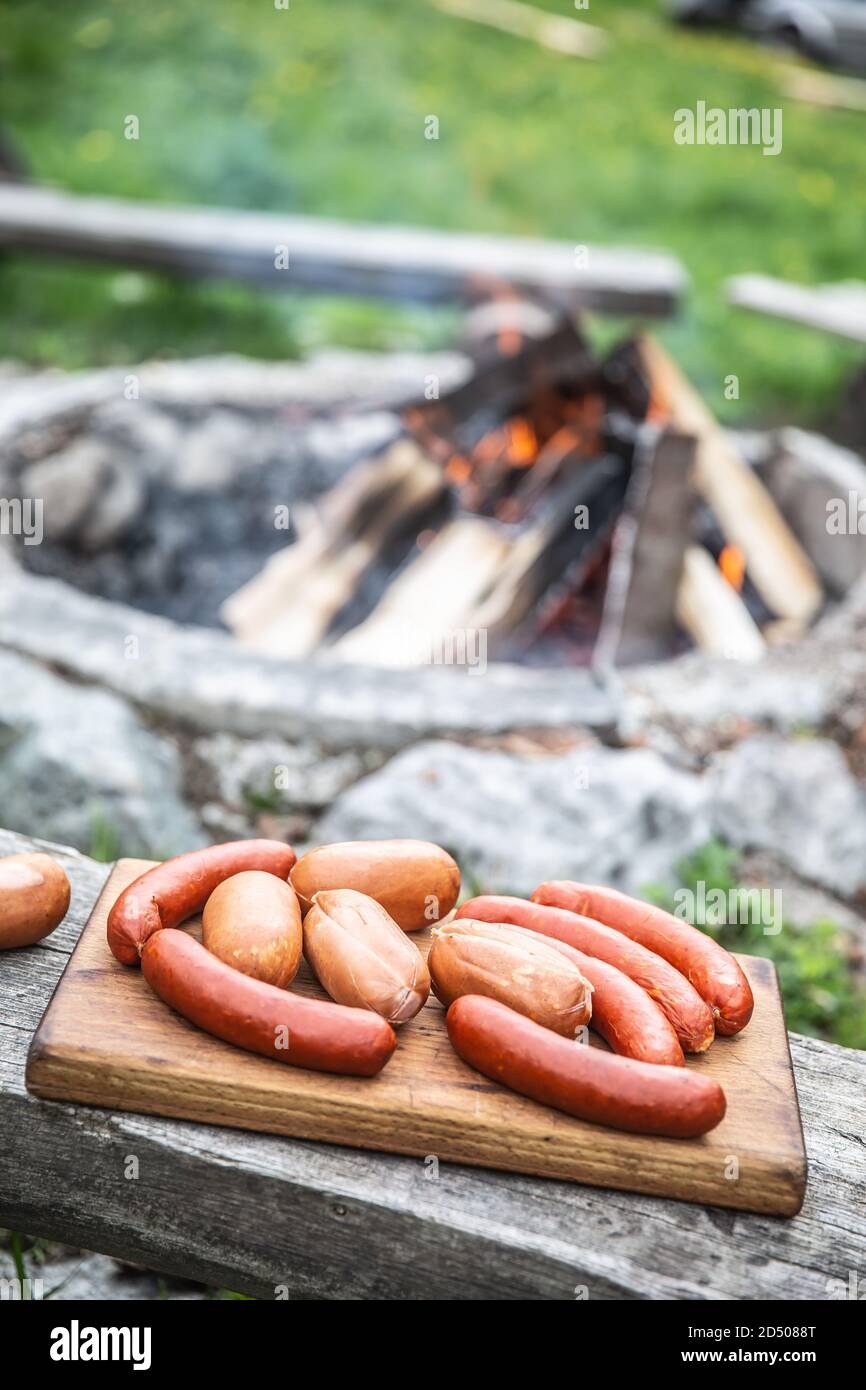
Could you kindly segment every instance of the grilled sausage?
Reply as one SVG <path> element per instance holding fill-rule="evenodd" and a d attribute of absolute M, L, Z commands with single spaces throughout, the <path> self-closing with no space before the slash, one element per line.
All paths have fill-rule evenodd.
<path fill-rule="evenodd" d="M 308 911 L 314 895 L 325 890 L 347 888 L 366 894 L 378 901 L 404 931 L 413 931 L 438 922 L 450 912 L 456 902 L 460 886 L 460 871 L 454 860 L 440 847 L 427 841 L 405 840 L 360 841 L 332 844 L 313 850 L 302 856 L 292 871 L 291 881 L 300 898 L 303 912 Z"/>
<path fill-rule="evenodd" d="M 427 962 L 437 997 L 447 1006 L 464 994 L 478 994 L 493 998 L 572 1040 L 580 1028 L 588 1023 L 592 1014 L 591 987 L 572 953 L 558 943 L 519 927 L 463 919 L 435 929 Z"/>
<path fill-rule="evenodd" d="M 354 890 L 340 889 L 316 893 L 303 925 L 304 953 L 324 989 L 338 1003 L 371 1009 L 393 1024 L 402 1023 L 415 1016 L 426 1002 L 430 991 L 430 977 L 427 965 L 415 944 L 375 900 Z"/>
<path fill-rule="evenodd" d="M 715 1081 L 681 1067 L 659 1066 L 616 1055 L 567 1040 L 490 998 L 468 995 L 457 999 L 449 1008 L 446 1020 L 450 1041 L 462 1059 L 484 1075 L 532 1099 L 587 1121 L 629 1131 L 680 1138 L 700 1136 L 722 1121 L 726 1105 L 724 1093 Z"/>
<path fill-rule="evenodd" d="M 457 919 L 467 916 L 489 921 L 510 922 L 555 938 L 622 971 L 644 989 L 668 1018 L 683 1049 L 690 1052 L 703 1052 L 711 1045 L 714 1035 L 712 1012 L 690 983 L 668 962 L 609 927 L 569 911 L 505 896 L 486 895 L 466 901 L 458 910 Z"/>
<path fill-rule="evenodd" d="M 709 936 L 688 923 L 659 908 L 605 886 L 594 886 L 568 881 L 554 881 L 542 884 L 533 895 L 533 900 L 593 917 L 664 959 L 684 976 L 711 1008 L 716 1030 L 723 1035 L 735 1035 L 749 1022 L 754 1006 L 753 995 L 746 976 L 733 956 Z"/>
<path fill-rule="evenodd" d="M 227 843 L 190 852 L 168 860 L 141 875 L 120 894 L 108 915 L 107 938 L 112 953 L 124 964 L 137 964 L 145 942 L 153 933 L 163 928 L 175 927 L 202 908 L 216 887 L 227 878 L 248 870 L 260 870 L 286 880 L 296 859 L 294 851 L 284 843 L 268 840 L 247 840 Z"/>
<path fill-rule="evenodd" d="M 157 996 L 196 1026 L 230 1043 L 284 1063 L 310 1069 L 361 1076 L 375 1076 L 390 1058 L 396 1045 L 396 1033 L 381 1017 L 369 1011 L 302 997 L 241 974 L 209 952 L 184 931 L 165 929 L 150 935 L 141 953 L 142 972 Z"/>
<path fill-rule="evenodd" d="M 66 915 L 70 901 L 70 885 L 67 875 L 58 863 L 45 853 L 24 853 L 0 858 L 0 950 L 33 944 L 53 932 Z"/>
<path fill-rule="evenodd" d="M 290 885 L 273 874 L 255 870 L 248 870 L 222 881 L 208 898 L 202 913 L 202 942 L 209 951 L 240 972 L 281 988 L 287 988 L 297 972 L 302 952 L 302 922 L 297 896 Z"/>

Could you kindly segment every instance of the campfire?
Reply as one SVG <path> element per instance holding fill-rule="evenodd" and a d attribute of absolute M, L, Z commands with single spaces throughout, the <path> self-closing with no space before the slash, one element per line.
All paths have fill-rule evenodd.
<path fill-rule="evenodd" d="M 436 663 L 481 668 L 488 658 L 532 664 L 613 665 L 671 657 L 692 644 L 733 658 L 752 659 L 771 641 L 803 630 L 821 606 L 822 593 L 814 568 L 758 478 L 732 452 L 699 399 L 658 345 L 649 340 L 627 341 L 603 359 L 596 355 L 571 319 L 545 320 L 543 331 L 531 334 L 500 305 L 489 332 L 474 344 L 471 373 L 460 385 L 439 393 L 436 382 L 402 411 L 402 435 L 381 454 L 354 465 L 299 526 L 300 535 L 222 605 L 222 618 L 243 645 L 286 658 L 310 657 L 391 667 Z"/>

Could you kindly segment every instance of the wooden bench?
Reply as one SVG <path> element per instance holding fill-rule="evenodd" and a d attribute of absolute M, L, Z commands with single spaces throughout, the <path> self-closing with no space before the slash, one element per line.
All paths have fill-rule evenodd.
<path fill-rule="evenodd" d="M 109 869 L 76 853 L 0 831 L 0 855 L 45 847 L 63 862 L 74 886 L 71 911 L 59 931 L 36 947 L 0 954 L 0 1224 L 260 1297 L 291 1296 L 348 1299 L 632 1299 L 824 1299 L 842 1297 L 849 1286 L 866 1290 L 865 1125 L 866 1055 L 795 1035 L 791 1039 L 810 1166 L 807 1196 L 800 1216 L 785 1220 L 444 1164 L 433 1182 L 419 1160 L 38 1100 L 24 1090 L 24 1067 L 29 1041 Z M 138 1159 L 138 1178 L 126 1177 L 132 1156 Z"/>

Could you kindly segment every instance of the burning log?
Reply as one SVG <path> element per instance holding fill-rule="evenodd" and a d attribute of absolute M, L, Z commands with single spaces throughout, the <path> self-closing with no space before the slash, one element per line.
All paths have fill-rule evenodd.
<path fill-rule="evenodd" d="M 473 611 L 490 589 L 507 558 L 511 544 L 503 529 L 481 518 L 461 518 L 448 523 L 426 549 L 394 579 L 372 614 L 328 649 L 330 654 L 343 661 L 394 667 L 418 665 L 443 660 L 458 634 L 466 635 L 472 624 Z"/>
<path fill-rule="evenodd" d="M 639 354 L 651 386 L 652 406 L 677 429 L 694 435 L 698 442 L 695 472 L 696 486 L 710 506 L 727 540 L 737 544 L 743 553 L 751 581 L 772 612 L 805 628 L 823 602 L 822 588 L 811 563 L 767 491 L 753 471 L 735 453 L 698 394 L 658 343 L 647 337 L 640 341 Z"/>
<path fill-rule="evenodd" d="M 736 591 L 724 576 L 707 550 L 700 546 L 689 546 L 685 553 L 682 581 L 677 595 L 676 618 L 702 650 L 733 660 L 750 661 L 759 659 L 765 651 L 765 643 L 760 631 Z"/>
<path fill-rule="evenodd" d="M 471 617 L 472 625 L 485 631 L 491 646 L 516 633 L 551 585 L 560 580 L 565 587 L 579 588 L 585 573 L 584 562 L 589 553 L 604 544 L 621 505 L 628 478 L 628 467 L 618 458 L 607 456 L 583 462 L 554 487 L 550 488 L 535 512 L 535 521 L 517 536 L 496 580 Z"/>
<path fill-rule="evenodd" d="M 669 655 L 675 644 L 678 606 L 689 615 L 700 607 L 701 596 L 693 593 L 692 567 L 683 568 L 697 499 L 691 477 L 696 447 L 694 437 L 666 429 L 649 443 L 638 447 L 632 477 L 614 534 L 601 629 L 593 663 L 600 668 L 659 660 Z"/>
<path fill-rule="evenodd" d="M 541 336 L 498 335 L 481 343 L 474 357 L 474 370 L 465 380 L 437 399 L 418 401 L 403 412 L 404 423 L 424 447 L 434 453 L 438 441 L 452 441 L 443 458 L 453 451 L 455 436 L 481 414 L 497 419 L 516 412 L 541 393 L 568 381 L 575 392 L 591 390 L 599 369 L 594 354 L 572 319 L 560 315 Z"/>
<path fill-rule="evenodd" d="M 442 471 L 410 440 L 400 439 L 380 457 L 355 466 L 327 495 L 317 513 L 305 514 L 301 539 L 272 557 L 262 571 L 228 599 L 221 610 L 226 623 L 245 646 L 291 659 L 307 655 L 318 647 L 333 619 L 352 597 L 361 578 L 393 537 L 432 508 L 443 492 Z"/>

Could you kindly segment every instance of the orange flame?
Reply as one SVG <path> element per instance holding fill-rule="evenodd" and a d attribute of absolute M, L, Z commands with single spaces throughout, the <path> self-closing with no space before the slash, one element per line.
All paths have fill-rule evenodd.
<path fill-rule="evenodd" d="M 734 544 L 726 544 L 719 555 L 718 566 L 723 576 L 732 587 L 738 592 L 742 589 L 746 566 L 745 557 L 740 547 Z"/>

